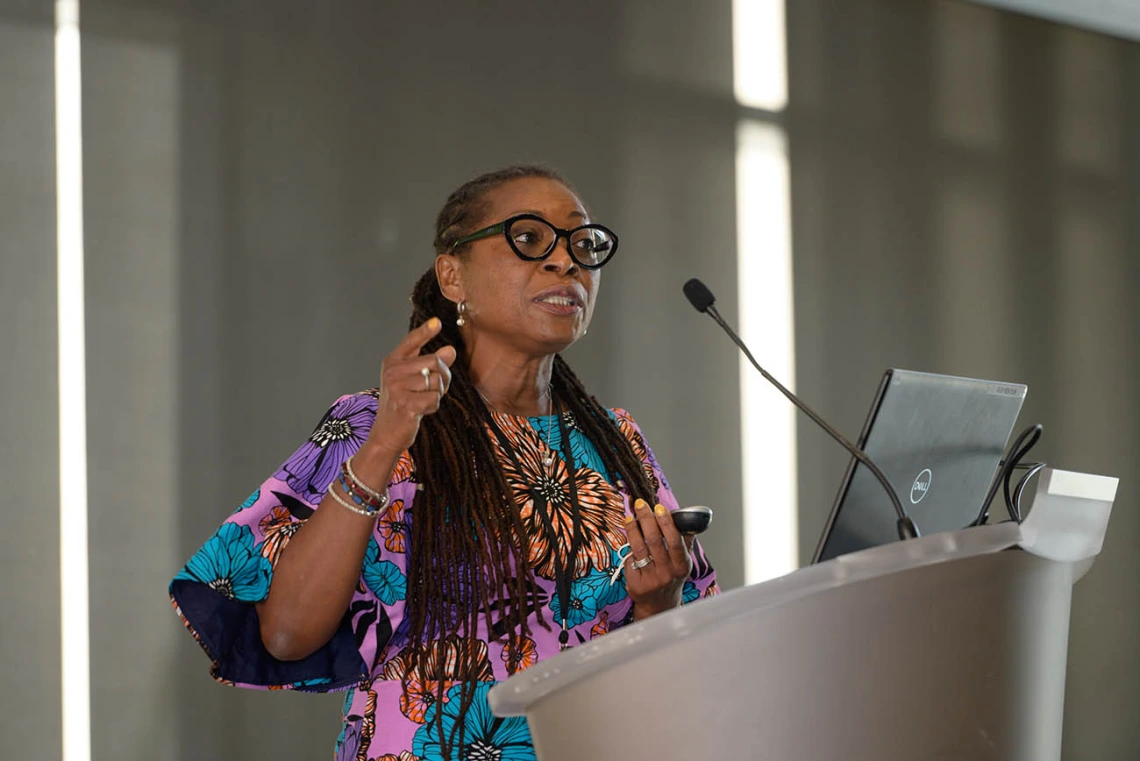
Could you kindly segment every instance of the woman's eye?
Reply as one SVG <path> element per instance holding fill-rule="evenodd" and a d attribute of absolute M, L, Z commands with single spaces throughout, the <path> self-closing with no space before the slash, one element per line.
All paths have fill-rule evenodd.
<path fill-rule="evenodd" d="M 578 240 L 577 244 L 580 249 L 593 253 L 606 250 L 608 246 L 606 241 L 596 240 L 588 238 Z"/>
<path fill-rule="evenodd" d="M 536 242 L 538 236 L 532 232 L 523 232 L 515 235 L 513 240 L 517 243 L 522 244 L 528 244 Z"/>

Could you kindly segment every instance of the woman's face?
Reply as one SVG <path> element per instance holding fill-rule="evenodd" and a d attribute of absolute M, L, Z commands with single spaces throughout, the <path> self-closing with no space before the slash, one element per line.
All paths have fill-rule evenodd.
<path fill-rule="evenodd" d="M 516 256 L 502 233 L 471 243 L 463 256 L 439 256 L 437 271 L 445 296 L 455 301 L 466 301 L 468 326 L 474 346 L 483 336 L 538 357 L 563 351 L 586 331 L 592 315 L 600 281 L 600 271 L 581 268 L 569 256 L 567 238 L 561 238 L 548 258 L 540 261 L 525 261 Z M 581 201 L 560 182 L 544 178 L 525 178 L 505 183 L 486 194 L 487 212 L 472 229 L 477 230 L 519 214 L 536 214 L 560 229 L 571 229 L 590 222 Z"/>

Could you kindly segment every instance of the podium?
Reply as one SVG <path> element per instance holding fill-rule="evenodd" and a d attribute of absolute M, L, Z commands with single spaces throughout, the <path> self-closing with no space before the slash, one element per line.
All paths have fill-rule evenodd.
<path fill-rule="evenodd" d="M 705 599 L 618 630 L 538 664 L 493 688 L 488 699 L 499 716 L 526 715 L 540 761 L 760 759 L 778 761 L 874 760 L 879 761 L 1058 761 L 1060 753 L 1072 585 L 1087 571 L 1102 546 L 1117 479 L 1046 470 L 1026 521 L 982 526 L 872 548 L 801 569 L 786 576 Z"/>

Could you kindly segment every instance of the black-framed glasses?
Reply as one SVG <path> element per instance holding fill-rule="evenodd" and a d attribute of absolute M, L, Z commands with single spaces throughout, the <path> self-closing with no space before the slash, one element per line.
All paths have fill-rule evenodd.
<path fill-rule="evenodd" d="M 539 216 L 532 214 L 520 214 L 472 233 L 458 240 L 451 247 L 451 251 L 462 245 L 502 233 L 513 251 L 520 258 L 527 261 L 538 261 L 549 257 L 555 249 L 560 238 L 568 239 L 570 256 L 575 263 L 586 269 L 599 269 L 612 258 L 618 247 L 618 236 L 603 225 L 591 224 L 583 225 L 569 230 L 559 228 Z"/>

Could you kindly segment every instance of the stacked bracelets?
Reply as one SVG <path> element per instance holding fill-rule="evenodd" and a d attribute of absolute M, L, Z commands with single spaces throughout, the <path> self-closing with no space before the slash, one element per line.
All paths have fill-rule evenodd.
<path fill-rule="evenodd" d="M 368 517 L 375 517 L 388 505 L 389 495 L 387 490 L 381 493 L 365 485 L 356 476 L 351 466 L 352 456 L 341 465 L 340 475 L 329 488 L 328 493 L 345 508 L 360 515 Z M 340 495 L 343 490 L 344 496 Z"/>

